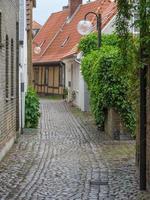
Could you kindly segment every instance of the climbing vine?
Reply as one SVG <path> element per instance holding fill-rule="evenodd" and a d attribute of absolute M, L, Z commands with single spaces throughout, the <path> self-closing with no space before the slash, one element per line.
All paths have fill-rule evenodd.
<path fill-rule="evenodd" d="M 139 32 L 139 44 L 140 44 L 139 48 L 139 52 L 144 51 L 144 55 L 141 56 L 146 57 L 146 60 L 150 61 L 150 13 L 150 0 L 136 0 L 138 1 L 132 0 L 124 1 L 120 0 L 116 0 L 118 13 L 117 12 L 116 27 L 116 32 L 120 39 L 120 41 L 121 53 L 125 60 L 124 65 L 126 65 L 126 62 L 128 55 L 127 56 L 128 50 L 128 44 L 130 41 L 130 28 L 134 27 L 138 28 Z M 136 13 L 136 18 L 134 18 L 134 17 Z"/>
<path fill-rule="evenodd" d="M 132 15 L 132 6 L 131 1 L 129 1 L 117 0 L 117 10 L 116 25 L 116 32 L 119 38 L 119 42 L 120 52 L 122 56 L 124 59 L 124 66 L 125 68 L 128 64 L 128 53 L 130 38 L 129 30 L 130 26 L 131 19 Z"/>
<path fill-rule="evenodd" d="M 90 94 L 91 109 L 95 117 L 96 123 L 100 125 L 104 124 L 105 116 L 105 110 L 109 108 L 114 108 L 120 115 L 124 124 L 129 131 L 134 135 L 135 125 L 135 116 L 134 103 L 133 98 L 129 98 L 129 88 L 131 88 L 132 81 L 132 77 L 131 75 L 134 71 L 131 67 L 132 71 L 126 68 L 126 72 L 122 72 L 124 64 L 124 60 L 120 52 L 119 41 L 118 36 L 114 34 L 110 35 L 103 35 L 102 40 L 102 46 L 100 50 L 95 50 L 96 46 L 94 47 L 94 51 L 89 47 L 85 45 L 87 42 L 87 40 L 94 40 L 95 36 L 95 33 L 87 36 L 82 39 L 79 45 L 80 50 L 86 53 L 82 61 L 82 73 L 87 84 Z M 132 66 L 133 62 L 133 56 L 128 57 L 128 61 Z"/>
<path fill-rule="evenodd" d="M 135 134 L 136 119 L 138 115 L 137 113 L 137 109 L 139 102 L 139 68 L 142 66 L 139 61 L 141 61 L 140 56 L 141 51 L 144 58 L 141 62 L 146 62 L 150 63 L 150 36 L 150 0 L 140 0 L 136 1 L 132 0 L 126 1 L 120 0 L 116 0 L 117 7 L 118 11 L 116 21 L 116 33 L 108 36 L 103 35 L 102 40 L 103 47 L 99 50 L 97 48 L 97 37 L 96 33 L 87 36 L 81 39 L 79 46 L 79 49 L 84 52 L 84 57 L 82 61 L 82 73 L 84 78 L 87 83 L 90 94 L 91 104 L 91 108 L 96 120 L 97 124 L 102 124 L 105 119 L 105 109 L 112 107 L 118 111 L 125 125 L 132 134 Z M 139 34 L 135 35 L 131 32 L 134 26 L 139 29 Z M 137 18 L 133 20 L 134 14 L 136 14 Z"/>

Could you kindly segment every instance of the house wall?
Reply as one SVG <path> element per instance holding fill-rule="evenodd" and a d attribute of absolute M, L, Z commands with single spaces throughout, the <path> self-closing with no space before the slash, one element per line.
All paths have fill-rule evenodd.
<path fill-rule="evenodd" d="M 19 61 L 20 65 L 19 72 L 19 80 L 20 92 L 19 96 L 20 102 L 19 100 L 20 114 L 20 127 L 24 128 L 25 122 L 25 94 L 27 90 L 28 79 L 27 78 L 27 40 L 26 23 L 26 9 L 25 4 L 26 6 L 26 0 L 19 0 L 20 4 L 19 15 L 19 38 L 20 44 L 19 48 L 20 56 Z M 25 90 L 21 91 L 21 83 L 23 87 L 24 85 L 24 89 Z"/>
<path fill-rule="evenodd" d="M 86 84 L 81 73 L 80 67 L 81 69 L 80 63 L 76 62 L 74 58 L 70 58 L 72 59 L 65 59 L 63 62 L 65 63 L 66 69 L 66 75 L 65 86 L 68 90 L 68 97 L 67 101 L 73 101 L 74 106 L 75 105 L 83 111 L 89 111 L 89 95 Z M 75 99 L 72 98 L 72 92 L 75 92 Z"/>
<path fill-rule="evenodd" d="M 18 90 L 18 83 L 17 85 L 18 77 L 18 65 L 17 67 L 18 52 L 16 51 L 17 47 L 17 43 L 16 38 L 17 34 L 16 29 L 16 23 L 18 22 L 19 8 L 19 1 L 17 0 L 12 1 L 8 0 L 1 0 L 0 3 L 0 8 L 2 24 L 1 25 L 2 41 L 3 47 L 0 47 L 0 117 L 0 160 L 1 160 L 14 143 L 16 136 L 16 131 L 18 131 Z M 6 95 L 6 35 L 8 35 L 9 40 L 8 45 L 8 98 Z M 13 39 L 14 45 L 14 50 L 12 53 L 11 48 L 11 39 Z M 12 54 L 14 58 L 13 66 L 11 61 L 13 60 L 11 56 Z M 12 92 L 11 87 L 12 89 L 13 87 L 13 95 Z"/>
<path fill-rule="evenodd" d="M 84 80 L 83 76 L 81 72 L 81 69 L 79 71 L 79 89 L 80 87 L 79 92 L 79 96 L 80 108 L 82 111 L 86 111 L 86 112 L 90 110 L 89 99 L 89 93 L 87 87 L 87 85 Z M 80 68 L 81 68 L 80 63 L 79 65 L 78 63 L 79 67 Z"/>
<path fill-rule="evenodd" d="M 63 67 L 58 65 L 54 66 L 49 65 L 47 66 L 34 66 L 34 85 L 36 92 L 43 95 L 54 94 L 62 95 L 63 93 L 63 79 L 62 75 L 63 71 L 61 71 L 62 68 Z"/>
<path fill-rule="evenodd" d="M 63 61 L 65 64 L 65 88 L 69 89 L 68 90 L 68 95 L 67 100 L 68 102 L 71 101 L 72 97 L 71 92 L 72 94 L 72 90 L 71 86 L 72 82 L 71 77 L 71 73 L 72 69 L 73 61 L 72 59 L 66 59 Z"/>
<path fill-rule="evenodd" d="M 75 91 L 75 95 L 74 104 L 79 107 L 80 107 L 80 93 L 81 89 L 80 84 L 80 67 L 78 63 L 73 62 L 71 66 L 71 81 L 72 79 L 71 84 L 71 89 L 74 93 Z"/>

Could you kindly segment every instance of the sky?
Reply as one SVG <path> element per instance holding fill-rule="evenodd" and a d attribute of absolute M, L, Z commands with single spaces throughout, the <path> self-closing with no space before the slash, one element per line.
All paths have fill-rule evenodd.
<path fill-rule="evenodd" d="M 42 25 L 44 24 L 50 15 L 51 13 L 56 12 L 62 10 L 62 7 L 68 4 L 68 0 L 37 0 L 37 5 L 35 9 L 34 10 L 33 18 Z M 85 2 L 88 0 L 83 0 L 83 2 Z"/>

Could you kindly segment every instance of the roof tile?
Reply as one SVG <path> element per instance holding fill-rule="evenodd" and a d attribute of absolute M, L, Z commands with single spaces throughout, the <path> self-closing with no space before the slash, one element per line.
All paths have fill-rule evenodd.
<path fill-rule="evenodd" d="M 68 13 L 69 13 L 68 9 L 65 10 L 57 13 L 52 14 L 47 21 L 35 38 L 33 42 L 33 49 L 37 44 L 40 45 L 42 50 L 40 55 L 35 55 L 33 52 L 33 63 L 39 63 L 60 61 L 64 58 L 74 54 L 77 53 L 77 44 L 79 43 L 81 36 L 77 31 L 77 25 L 79 21 L 83 19 L 86 13 L 90 11 L 99 12 L 101 12 L 102 16 L 102 28 L 106 27 L 105 26 L 116 13 L 117 11 L 116 4 L 110 0 L 96 0 L 96 1 L 89 3 L 81 5 L 71 20 L 67 22 Z M 94 24 L 96 23 L 96 19 L 92 15 L 88 17 L 92 22 Z"/>

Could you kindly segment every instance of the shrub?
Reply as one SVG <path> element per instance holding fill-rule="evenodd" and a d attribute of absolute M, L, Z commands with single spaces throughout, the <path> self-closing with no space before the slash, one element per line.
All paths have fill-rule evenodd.
<path fill-rule="evenodd" d="M 84 55 L 86 55 L 90 53 L 91 51 L 98 50 L 98 44 L 97 33 L 92 33 L 86 36 L 82 37 L 78 47 L 79 49 L 80 50 L 84 52 Z M 112 46 L 118 46 L 118 38 L 116 34 L 112 34 L 108 35 L 103 34 L 102 37 L 102 45 L 105 46 L 107 45 Z"/>
<path fill-rule="evenodd" d="M 26 94 L 25 101 L 25 127 L 28 128 L 37 128 L 40 115 L 39 108 L 40 102 L 39 104 L 39 99 L 35 91 L 32 87 L 29 87 Z"/>
<path fill-rule="evenodd" d="M 117 44 L 117 36 L 113 35 L 107 35 L 103 36 L 103 43 L 102 47 L 98 50 L 92 51 L 90 48 L 88 52 L 86 48 L 86 53 L 82 61 L 81 67 L 83 76 L 88 86 L 90 97 L 91 109 L 95 117 L 96 123 L 100 125 L 103 125 L 105 118 L 105 110 L 109 108 L 113 108 L 117 110 L 121 117 L 124 124 L 129 131 L 134 135 L 136 122 L 134 106 L 133 105 L 134 102 L 132 98 L 129 98 L 133 95 L 129 94 L 131 87 L 133 77 L 131 75 L 133 74 L 132 63 L 132 58 L 128 57 L 128 61 L 130 64 L 129 68 L 124 69 L 124 61 L 120 53 L 120 49 Z M 88 38 L 85 38 L 80 41 L 86 40 Z M 82 45 L 79 45 L 81 49 Z M 134 78 L 136 77 L 134 74 Z"/>

